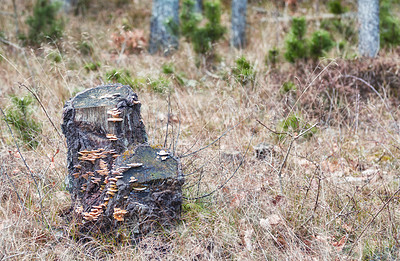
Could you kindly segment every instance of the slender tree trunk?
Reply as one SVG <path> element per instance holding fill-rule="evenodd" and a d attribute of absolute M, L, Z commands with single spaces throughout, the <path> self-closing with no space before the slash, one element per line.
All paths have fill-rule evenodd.
<path fill-rule="evenodd" d="M 358 0 L 358 7 L 359 31 L 359 43 L 358 47 L 360 55 L 372 58 L 376 56 L 379 50 L 380 43 L 379 26 L 379 0 Z"/>
<path fill-rule="evenodd" d="M 178 48 L 179 42 L 178 36 L 179 18 L 179 0 L 153 0 L 152 13 L 151 23 L 150 27 L 150 31 L 149 52 L 153 54 L 160 51 L 167 55 L 172 51 Z"/>
<path fill-rule="evenodd" d="M 195 2 L 194 0 L 195 4 L 194 8 L 195 12 L 200 13 L 202 13 L 202 9 L 203 5 L 202 4 L 202 0 L 195 0 Z"/>
<path fill-rule="evenodd" d="M 232 19 L 231 17 L 232 28 L 231 45 L 235 47 L 236 48 L 244 48 L 246 45 L 246 16 L 247 4 L 247 0 L 232 0 Z"/>

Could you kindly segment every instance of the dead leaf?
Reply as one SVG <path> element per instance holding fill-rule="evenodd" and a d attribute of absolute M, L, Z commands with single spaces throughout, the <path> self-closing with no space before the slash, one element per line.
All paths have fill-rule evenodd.
<path fill-rule="evenodd" d="M 277 205 L 284 197 L 280 195 L 276 195 L 272 200 L 272 203 L 275 205 Z"/>
<path fill-rule="evenodd" d="M 270 230 L 275 226 L 283 222 L 280 216 L 276 214 L 273 214 L 271 215 L 265 219 L 260 219 L 260 226 L 264 228 L 265 229 Z"/>
<path fill-rule="evenodd" d="M 241 192 L 239 193 L 234 195 L 233 198 L 230 203 L 230 207 L 235 208 L 237 208 L 241 206 L 245 199 L 247 194 L 245 192 Z"/>
<path fill-rule="evenodd" d="M 331 245 L 335 247 L 337 252 L 341 252 L 343 249 L 347 240 L 347 236 L 343 236 L 339 241 L 331 243 L 333 244 Z"/>

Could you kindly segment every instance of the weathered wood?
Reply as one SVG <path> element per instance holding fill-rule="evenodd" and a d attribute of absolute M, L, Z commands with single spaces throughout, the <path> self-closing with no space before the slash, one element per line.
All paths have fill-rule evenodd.
<path fill-rule="evenodd" d="M 232 0 L 232 13 L 231 22 L 232 30 L 231 41 L 231 45 L 235 47 L 236 48 L 244 48 L 246 45 L 246 18 L 247 4 L 247 0 Z"/>
<path fill-rule="evenodd" d="M 178 48 L 179 42 L 178 36 L 179 18 L 179 0 L 153 0 L 152 13 L 150 29 L 149 52 L 153 54 L 160 51 L 167 55 L 172 51 Z"/>
<path fill-rule="evenodd" d="M 137 96 L 129 86 L 117 85 L 105 85 L 90 89 L 80 93 L 66 103 L 64 108 L 62 129 L 67 141 L 68 151 L 68 172 L 67 187 L 71 194 L 73 204 L 71 214 L 81 224 L 78 229 L 82 232 L 89 232 L 94 233 L 115 231 L 115 228 L 123 226 L 129 229 L 129 233 L 136 237 L 148 232 L 157 224 L 163 226 L 179 219 L 182 198 L 181 189 L 183 181 L 179 160 L 175 158 L 164 150 L 153 148 L 147 144 L 147 137 L 140 113 L 140 102 Z"/>
<path fill-rule="evenodd" d="M 359 30 L 359 42 L 358 47 L 360 55 L 372 58 L 376 56 L 379 50 L 380 43 L 379 26 L 379 0 L 358 0 L 358 8 Z"/>

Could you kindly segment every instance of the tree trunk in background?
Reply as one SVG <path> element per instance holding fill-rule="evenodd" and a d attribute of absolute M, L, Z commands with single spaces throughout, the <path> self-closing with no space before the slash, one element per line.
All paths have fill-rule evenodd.
<path fill-rule="evenodd" d="M 379 0 L 358 0 L 358 7 L 359 31 L 359 43 L 358 47 L 360 55 L 372 58 L 376 56 L 379 50 L 380 43 L 379 28 Z"/>
<path fill-rule="evenodd" d="M 153 54 L 161 50 L 166 55 L 178 48 L 179 42 L 178 34 L 179 28 L 179 0 L 153 0 L 152 15 L 150 29 L 149 52 Z"/>
<path fill-rule="evenodd" d="M 77 221 L 78 231 L 96 235 L 105 232 L 112 235 L 124 231 L 134 239 L 149 232 L 158 226 L 167 226 L 180 217 L 182 197 L 181 187 L 183 183 L 183 178 L 179 161 L 165 150 L 150 147 L 147 143 L 147 136 L 140 112 L 141 105 L 137 96 L 130 87 L 118 84 L 101 86 L 87 90 L 78 94 L 66 103 L 64 108 L 62 129 L 67 141 L 68 151 L 68 176 L 66 184 L 72 198 L 72 206 L 68 218 Z"/>
<path fill-rule="evenodd" d="M 194 8 L 195 12 L 200 13 L 202 13 L 202 9 L 203 5 L 202 4 L 202 0 L 194 0 L 195 4 Z"/>
<path fill-rule="evenodd" d="M 232 28 L 231 45 L 235 47 L 236 48 L 244 48 L 246 45 L 246 16 L 247 4 L 247 0 L 232 0 L 232 19 L 231 17 Z"/>

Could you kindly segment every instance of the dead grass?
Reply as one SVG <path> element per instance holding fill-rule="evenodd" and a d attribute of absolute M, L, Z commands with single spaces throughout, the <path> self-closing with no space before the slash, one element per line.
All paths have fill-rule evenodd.
<path fill-rule="evenodd" d="M 226 39 L 216 47 L 222 60 L 211 73 L 195 66 L 195 56 L 189 45 L 182 40 L 180 50 L 170 57 L 152 56 L 146 53 L 120 55 L 110 42 L 112 33 L 119 31 L 125 17 L 134 28 L 149 30 L 150 7 L 141 0 L 111 14 L 100 6 L 96 15 L 90 12 L 83 17 L 70 16 L 64 39 L 59 47 L 45 45 L 37 50 L 25 49 L 26 61 L 21 50 L 0 44 L 0 51 L 4 59 L 0 61 L 0 104 L 3 109 L 10 105 L 8 98 L 11 94 L 23 95 L 29 92 L 17 84 L 24 83 L 36 92 L 59 131 L 63 105 L 75 92 L 104 83 L 106 72 L 114 68 L 129 70 L 133 78 L 156 79 L 162 74 L 161 65 L 171 63 L 193 83 L 185 86 L 175 84 L 171 94 L 172 124 L 175 135 L 180 121 L 180 135 L 176 153 L 180 155 L 196 150 L 210 143 L 235 124 L 241 123 L 211 147 L 183 160 L 185 174 L 194 173 L 186 178 L 185 197 L 198 197 L 216 189 L 230 177 L 240 162 L 240 158 L 231 157 L 233 152 L 244 154 L 250 143 L 249 151 L 242 166 L 224 188 L 201 200 L 184 201 L 182 221 L 175 227 L 149 235 L 136 245 L 100 237 L 76 242 L 71 235 L 71 227 L 59 216 L 70 204 L 69 194 L 65 191 L 64 179 L 66 174 L 66 146 L 37 103 L 34 108 L 35 115 L 45 125 L 38 139 L 41 143 L 36 150 L 29 150 L 18 140 L 22 154 L 30 169 L 26 168 L 4 121 L 0 125 L 0 258 L 17 260 L 96 260 L 101 259 L 132 260 L 346 260 L 395 259 L 399 257 L 399 199 L 397 195 L 385 205 L 398 188 L 399 150 L 398 109 L 398 50 L 383 52 L 377 60 L 338 60 L 296 66 L 281 62 L 279 68 L 274 70 L 264 65 L 264 56 L 269 48 L 282 45 L 286 24 L 277 29 L 274 24 L 257 23 L 260 15 L 250 8 L 250 46 L 243 51 L 231 50 Z M 142 113 L 151 144 L 164 144 L 167 118 L 167 95 L 154 92 L 144 84 L 137 92 L 142 102 Z M 257 123 L 256 118 L 274 130 L 292 111 L 311 124 L 318 123 L 318 131 L 310 138 L 302 137 L 294 141 L 289 153 L 290 136 L 280 142 L 275 134 Z M 254 64 L 257 73 L 254 87 L 242 86 L 234 81 L 231 71 L 235 59 L 242 54 Z M 261 160 L 254 157 L 253 146 L 263 142 L 274 146 L 270 156 Z M 13 20 L 0 16 L 0 23 L 10 41 L 15 41 Z M 85 56 L 79 52 L 79 42 L 84 40 L 92 43 L 94 54 Z M 289 79 L 297 85 L 296 94 L 280 92 L 281 84 Z M 379 92 L 382 99 L 366 85 L 354 79 L 344 78 L 344 74 L 364 79 Z M 90 61 L 102 63 L 99 71 L 86 71 L 83 66 Z M 281 195 L 277 173 L 282 166 L 283 195 Z M 59 53 L 63 59 L 57 64 L 50 57 L 53 52 Z M 12 12 L 11 1 L 6 1 L 5 11 Z M 222 21 L 228 26 L 229 17 L 226 13 Z M 131 14 L 143 15 L 142 19 L 132 18 Z M 21 29 L 26 14 L 20 17 Z M 23 1 L 16 1 L 20 7 L 24 7 Z M 331 57 L 340 57 L 334 50 Z M 169 138 L 167 145 L 176 143 Z"/>

